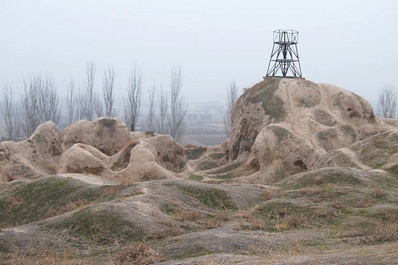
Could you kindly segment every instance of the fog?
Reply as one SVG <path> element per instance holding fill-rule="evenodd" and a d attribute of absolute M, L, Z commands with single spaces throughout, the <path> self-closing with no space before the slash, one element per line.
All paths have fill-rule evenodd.
<path fill-rule="evenodd" d="M 223 101 L 229 83 L 234 80 L 240 88 L 249 87 L 262 80 L 267 68 L 272 46 L 272 32 L 278 29 L 293 29 L 300 32 L 298 48 L 300 56 L 303 77 L 316 82 L 333 84 L 355 92 L 374 103 L 380 89 L 387 83 L 398 88 L 397 66 L 398 50 L 396 43 L 398 39 L 398 2 L 392 0 L 310 1 L 275 1 L 253 0 L 242 1 L 220 0 L 216 1 L 152 0 L 138 1 L 117 0 L 111 1 L 99 0 L 71 1 L 49 0 L 0 0 L 0 87 L 9 86 L 17 93 L 23 88 L 23 80 L 35 74 L 52 77 L 61 96 L 65 95 L 68 81 L 72 78 L 78 87 L 84 84 L 86 62 L 94 62 L 97 70 L 96 89 L 102 91 L 102 74 L 106 67 L 111 66 L 115 69 L 115 88 L 119 98 L 125 94 L 129 72 L 135 65 L 142 73 L 144 90 L 149 92 L 154 84 L 158 88 L 168 88 L 172 66 L 181 66 L 183 74 L 183 92 L 188 101 L 217 99 Z"/>

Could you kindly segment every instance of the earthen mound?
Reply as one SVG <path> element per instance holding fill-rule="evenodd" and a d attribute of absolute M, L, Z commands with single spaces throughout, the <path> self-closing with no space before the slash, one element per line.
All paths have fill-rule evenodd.
<path fill-rule="evenodd" d="M 250 172 L 250 176 L 234 180 L 240 182 L 253 181 L 267 183 L 273 183 L 293 174 L 316 168 L 319 159 L 329 151 L 347 146 L 393 127 L 375 116 L 371 105 L 358 95 L 332 85 L 318 84 L 302 79 L 274 78 L 268 78 L 246 91 L 238 100 L 233 111 L 232 133 L 225 143 L 227 158 L 230 163 L 240 162 L 246 169 L 239 173 Z M 253 174 L 248 168 L 254 168 L 257 172 Z"/>
<path fill-rule="evenodd" d="M 113 118 L 99 118 L 93 121 L 79 121 L 66 128 L 63 133 L 53 122 L 47 122 L 39 126 L 29 139 L 19 142 L 0 142 L 0 181 L 5 182 L 20 179 L 32 179 L 55 174 L 74 174 L 91 175 L 122 182 L 133 182 L 157 179 L 172 178 L 174 173 L 178 173 L 185 168 L 186 160 L 183 149 L 171 136 L 139 132 L 129 132 L 125 123 Z"/>
<path fill-rule="evenodd" d="M 34 133 L 26 140 L 19 142 L 4 141 L 0 143 L 0 182 L 5 182 L 20 179 L 33 179 L 56 173 L 60 157 L 62 153 L 62 133 L 55 123 L 48 121 L 38 126 Z"/>

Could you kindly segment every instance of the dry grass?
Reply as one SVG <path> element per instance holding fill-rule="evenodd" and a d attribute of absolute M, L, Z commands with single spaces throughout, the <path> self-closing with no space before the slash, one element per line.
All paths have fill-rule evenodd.
<path fill-rule="evenodd" d="M 157 263 L 165 260 L 165 256 L 158 250 L 145 243 L 141 243 L 137 244 L 134 244 L 126 247 L 119 251 L 117 255 L 116 260 L 117 264 L 126 264 L 147 265 Z"/>
<path fill-rule="evenodd" d="M 174 215 L 175 219 L 179 221 L 193 221 L 205 218 L 207 215 L 201 212 L 196 211 L 192 210 L 178 210 Z"/>
<path fill-rule="evenodd" d="M 6 259 L 0 259 L 0 264 L 15 265 L 41 265 L 45 264 L 58 265 L 95 265 L 99 264 L 108 265 L 133 264 L 140 265 L 148 265 L 160 262 L 165 261 L 165 256 L 160 251 L 146 243 L 138 243 L 129 245 L 122 248 L 115 253 L 108 250 L 98 249 L 91 248 L 90 251 L 99 252 L 102 254 L 98 255 L 90 255 L 86 257 L 82 257 L 81 254 L 70 252 L 60 253 L 56 253 L 45 251 L 38 251 L 34 253 L 14 253 Z"/>
<path fill-rule="evenodd" d="M 229 221 L 232 214 L 232 212 L 224 210 L 215 210 L 214 213 L 206 213 L 193 210 L 178 210 L 173 215 L 176 221 L 185 222 L 185 221 L 194 222 L 202 226 L 203 228 L 208 229 L 213 228 L 220 227 L 224 225 L 226 221 Z"/>
<path fill-rule="evenodd" d="M 226 212 L 222 213 L 221 211 L 217 211 L 214 215 L 209 218 L 203 219 L 199 221 L 199 224 L 203 225 L 206 229 L 221 227 L 225 225 L 225 222 L 230 220 L 230 218 Z"/>
<path fill-rule="evenodd" d="M 325 190 L 320 187 L 316 186 L 308 186 L 310 187 L 305 187 L 299 190 L 300 194 L 303 196 L 309 196 L 307 197 L 315 196 L 319 196 L 323 194 L 324 194 Z"/>
<path fill-rule="evenodd" d="M 275 225 L 275 229 L 278 231 L 289 230 L 295 228 L 304 228 L 306 225 L 307 221 L 305 217 L 303 216 L 293 215 L 289 215 L 284 219 L 282 223 L 278 223 Z"/>
<path fill-rule="evenodd" d="M 268 190 L 264 191 L 264 197 L 266 201 L 271 200 L 273 199 L 285 197 L 287 195 L 287 191 L 280 189 L 270 189 L 272 190 Z"/>
<path fill-rule="evenodd" d="M 375 204 L 375 202 L 373 199 L 365 198 L 367 199 L 357 198 L 336 198 L 331 201 L 331 205 L 336 208 L 341 209 L 347 209 L 352 207 L 357 208 L 366 208 L 371 206 Z"/>
<path fill-rule="evenodd" d="M 240 211 L 236 216 L 237 219 L 240 220 L 240 227 L 241 229 L 252 230 L 262 230 L 265 228 L 265 224 L 264 221 L 254 216 L 252 212 L 248 211 Z"/>
<path fill-rule="evenodd" d="M 376 199 L 383 199 L 387 197 L 388 195 L 388 193 L 384 190 L 380 188 L 377 188 L 372 191 L 372 196 Z"/>
<path fill-rule="evenodd" d="M 178 236 L 179 235 L 184 234 L 184 231 L 175 227 L 169 227 L 169 228 L 159 231 L 151 233 L 149 237 L 148 235 L 148 239 L 153 239 L 157 240 L 162 239 L 168 237 Z"/>
<path fill-rule="evenodd" d="M 16 265 L 40 265 L 44 264 L 61 265 L 82 265 L 86 264 L 91 265 L 97 264 L 97 262 L 88 260 L 84 261 L 75 259 L 76 253 L 69 252 L 65 251 L 64 253 L 55 253 L 43 250 L 36 250 L 35 253 L 22 252 L 18 252 L 14 253 L 5 259 L 0 261 L 1 264 Z M 108 261 L 103 260 L 102 264 L 111 265 L 115 265 L 109 258 Z"/>
<path fill-rule="evenodd" d="M 53 209 L 55 208 L 50 209 L 44 217 L 43 216 L 44 219 L 59 215 L 76 210 L 80 209 L 90 204 L 91 203 L 89 200 L 85 199 L 79 199 L 81 200 L 74 201 L 67 204 L 59 208 Z"/>
<path fill-rule="evenodd" d="M 315 210 L 313 216 L 316 218 L 321 218 L 328 219 L 339 216 L 338 215 L 338 213 L 335 209 L 331 208 L 322 208 Z"/>
<path fill-rule="evenodd" d="M 199 235 L 207 229 L 223 227 L 227 229 L 232 227 L 244 230 L 239 232 L 246 235 L 271 234 L 270 240 L 277 239 L 261 249 L 256 243 L 244 250 L 230 253 L 260 256 L 266 258 L 294 255 L 315 255 L 322 252 L 338 253 L 348 247 L 359 248 L 384 246 L 398 243 L 398 211 L 396 207 L 397 197 L 396 186 L 378 182 L 360 185 L 351 179 L 339 183 L 341 176 L 336 173 L 331 177 L 326 179 L 320 175 L 313 176 L 307 180 L 296 185 L 286 184 L 267 188 L 247 207 L 238 207 L 226 191 L 227 187 L 208 187 L 208 184 L 183 185 L 179 182 L 175 185 L 184 197 L 176 197 L 171 200 L 157 201 L 157 207 L 165 214 L 153 215 L 160 227 L 155 232 L 142 229 L 121 217 L 115 219 L 115 213 L 104 211 L 91 211 L 97 207 L 86 207 L 97 203 L 136 193 L 139 188 L 122 186 L 102 188 L 69 200 L 48 211 L 44 218 L 59 215 L 65 212 L 78 211 L 65 216 L 65 220 L 56 227 L 47 227 L 46 232 L 58 233 L 54 236 L 66 235 L 60 246 L 73 245 L 73 253 L 50 253 L 34 249 L 35 254 L 0 252 L 0 255 L 9 255 L 7 259 L 0 257 L 0 264 L 58 264 L 62 265 L 71 264 L 155 264 L 167 259 L 183 259 L 203 256 L 197 264 L 229 264 L 221 260 L 215 260 L 208 254 L 221 254 L 225 252 L 204 248 L 192 247 L 188 253 L 173 252 L 179 243 L 188 246 L 188 238 L 175 236 L 199 231 L 197 241 L 203 240 Z M 18 197 L 8 200 L 17 207 L 25 202 Z M 223 228 L 205 232 L 218 234 Z M 295 243 L 296 237 L 302 240 Z"/>
<path fill-rule="evenodd" d="M 361 228 L 362 227 L 352 229 L 352 230 L 345 232 L 340 235 L 341 238 L 353 238 L 357 239 L 357 242 L 364 244 L 373 244 L 386 242 L 397 241 L 398 239 L 398 223 L 392 224 L 383 224 L 381 223 L 376 226 Z"/>

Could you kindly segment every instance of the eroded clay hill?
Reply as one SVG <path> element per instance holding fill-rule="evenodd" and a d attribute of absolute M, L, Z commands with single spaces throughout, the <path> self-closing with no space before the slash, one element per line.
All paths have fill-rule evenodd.
<path fill-rule="evenodd" d="M 397 128 L 375 116 L 371 105 L 358 95 L 332 85 L 318 84 L 302 79 L 291 79 L 269 78 L 246 90 L 238 100 L 233 112 L 233 122 L 231 135 L 224 144 L 229 175 L 227 178 L 235 182 L 252 183 L 274 183 L 293 174 L 318 168 L 326 165 L 319 162 L 331 151 L 346 147 L 384 131 Z M 200 172 L 204 176 L 217 178 L 221 176 L 210 170 Z"/>
<path fill-rule="evenodd" d="M 92 175 L 119 182 L 136 182 L 145 180 L 171 178 L 174 173 L 178 173 L 185 167 L 186 161 L 182 147 L 171 137 L 166 135 L 156 135 L 152 133 L 129 132 L 125 123 L 112 118 L 100 118 L 93 121 L 79 121 L 66 128 L 63 132 L 51 121 L 40 125 L 29 139 L 19 142 L 0 142 L 0 181 L 25 180 L 41 178 L 47 175 L 61 174 L 73 176 L 82 175 Z"/>
<path fill-rule="evenodd" d="M 274 79 L 265 80 L 245 91 L 236 104 L 233 115 L 233 130 L 229 138 L 220 146 L 188 146 L 184 148 L 169 136 L 140 132 L 130 132 L 123 122 L 110 118 L 102 118 L 92 121 L 79 121 L 62 131 L 51 121 L 39 126 L 31 137 L 23 142 L 0 142 L 0 264 L 161 264 L 165 265 L 194 264 L 398 264 L 398 131 L 394 121 L 376 118 L 368 102 L 353 93 L 330 85 L 318 84 L 302 79 Z"/>
<path fill-rule="evenodd" d="M 174 178 L 178 172 L 180 177 L 195 175 L 209 182 L 275 183 L 293 174 L 327 166 L 324 161 L 335 154 L 334 150 L 345 148 L 341 152 L 356 161 L 355 154 L 348 149 L 350 145 L 382 132 L 395 129 L 395 126 L 376 117 L 370 104 L 358 95 L 332 85 L 318 84 L 302 79 L 269 78 L 246 90 L 237 102 L 233 112 L 233 122 L 231 135 L 223 145 L 211 147 L 190 147 L 185 150 L 169 136 L 140 132 L 130 132 L 123 122 L 110 118 L 100 118 L 94 121 L 79 121 L 66 128 L 63 132 L 53 123 L 47 122 L 39 126 L 30 138 L 21 142 L 0 142 L 0 181 L 5 182 L 18 179 L 34 179 L 53 174 L 78 174 L 93 175 L 117 182 L 136 182 L 155 179 Z"/>

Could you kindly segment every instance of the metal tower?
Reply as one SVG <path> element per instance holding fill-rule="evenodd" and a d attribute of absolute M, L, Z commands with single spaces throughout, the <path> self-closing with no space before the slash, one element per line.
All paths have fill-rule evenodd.
<path fill-rule="evenodd" d="M 277 30 L 273 32 L 273 46 L 267 72 L 265 77 L 276 77 L 274 76 L 283 77 L 302 77 L 302 75 L 297 46 L 298 40 L 298 36 L 299 32 L 294 30 Z M 281 73 L 278 75 L 279 71 Z"/>

